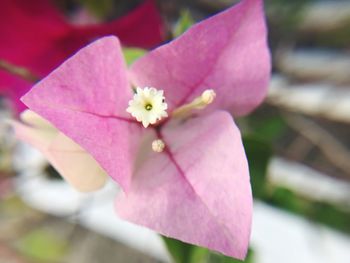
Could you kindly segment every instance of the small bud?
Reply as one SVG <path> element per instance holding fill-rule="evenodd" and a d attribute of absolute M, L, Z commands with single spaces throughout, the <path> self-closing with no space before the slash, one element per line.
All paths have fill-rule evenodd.
<path fill-rule="evenodd" d="M 152 149 L 154 152 L 158 152 L 159 153 L 163 152 L 163 151 L 165 147 L 165 142 L 164 144 L 163 140 L 159 139 L 155 140 L 152 143 Z"/>
<path fill-rule="evenodd" d="M 202 93 L 201 98 L 204 104 L 205 103 L 207 105 L 212 103 L 214 100 L 216 96 L 216 94 L 214 90 L 213 89 L 209 89 L 207 90 L 206 90 Z"/>

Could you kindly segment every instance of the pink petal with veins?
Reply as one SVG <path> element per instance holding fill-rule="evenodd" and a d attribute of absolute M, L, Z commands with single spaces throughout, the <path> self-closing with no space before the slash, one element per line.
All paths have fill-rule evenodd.
<path fill-rule="evenodd" d="M 216 108 L 231 110 L 235 116 L 246 114 L 255 108 L 263 99 L 266 95 L 270 71 L 270 57 L 266 37 L 267 33 L 264 16 L 262 0 L 243 0 L 242 2 L 227 10 L 196 24 L 180 37 L 171 42 L 156 49 L 134 63 L 131 68 L 131 76 L 135 85 L 142 86 L 152 86 L 160 89 L 164 89 L 171 109 L 191 100 L 199 95 L 206 89 L 214 89 L 218 97 L 210 107 L 211 111 Z"/>
<path fill-rule="evenodd" d="M 247 251 L 250 233 L 252 210 L 252 199 L 247 162 L 239 131 L 228 113 L 218 111 L 207 116 L 191 119 L 184 123 L 168 123 L 160 135 L 166 143 L 166 150 L 162 153 L 153 153 L 150 149 L 144 156 L 144 161 L 138 164 L 138 168 L 133 178 L 129 192 L 125 195 L 121 195 L 117 200 L 116 206 L 118 214 L 124 219 L 150 228 L 165 235 L 212 249 L 233 257 L 243 259 Z M 146 146 L 156 137 L 155 133 L 145 142 Z"/>
<path fill-rule="evenodd" d="M 127 80 L 126 70 L 119 42 L 116 37 L 106 37 L 93 43 L 80 51 L 30 90 L 22 99 L 29 108 L 50 122 L 58 129 L 78 144 L 92 155 L 105 171 L 125 189 L 127 189 L 132 173 L 136 146 L 143 131 L 138 124 L 129 115 L 125 110 L 129 100 L 132 96 L 132 91 Z"/>

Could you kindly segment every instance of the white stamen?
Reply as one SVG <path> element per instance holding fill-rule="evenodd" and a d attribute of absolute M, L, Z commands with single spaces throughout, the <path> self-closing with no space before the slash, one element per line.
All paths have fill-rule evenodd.
<path fill-rule="evenodd" d="M 137 121 L 141 122 L 146 129 L 150 124 L 154 124 L 163 118 L 168 116 L 167 111 L 166 113 L 167 107 L 167 103 L 164 103 L 165 99 L 163 90 L 158 90 L 152 87 L 146 87 L 143 89 L 138 87 L 134 95 L 133 99 L 129 101 L 129 106 L 126 111 L 136 118 Z"/>
<path fill-rule="evenodd" d="M 152 150 L 159 153 L 162 152 L 163 152 L 163 151 L 165 147 L 165 143 L 160 139 L 156 139 L 158 140 L 154 140 L 152 143 Z"/>
<path fill-rule="evenodd" d="M 213 102 L 216 96 L 215 90 L 211 89 L 207 89 L 200 96 L 196 98 L 190 103 L 184 105 L 174 110 L 172 115 L 175 117 L 185 117 L 189 115 L 194 109 L 199 110 L 203 109 Z"/>
<path fill-rule="evenodd" d="M 211 104 L 214 100 L 216 96 L 216 94 L 214 90 L 210 89 L 209 89 L 207 90 L 206 90 L 202 93 L 201 98 L 204 104 L 205 103 L 207 105 Z"/>

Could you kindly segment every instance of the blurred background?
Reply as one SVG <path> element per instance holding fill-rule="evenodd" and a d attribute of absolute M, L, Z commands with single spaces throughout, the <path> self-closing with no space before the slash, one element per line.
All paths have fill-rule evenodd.
<path fill-rule="evenodd" d="M 192 255 L 203 253 L 203 249 L 169 239 L 161 239 L 153 232 L 122 221 L 113 213 L 113 200 L 117 190 L 112 184 L 94 194 L 80 194 L 71 189 L 37 151 L 15 139 L 5 120 L 16 117 L 25 108 L 18 100 L 35 82 L 46 75 L 77 50 L 98 37 L 114 34 L 120 37 L 129 64 L 145 52 L 178 36 L 194 23 L 229 7 L 238 1 L 231 0 L 160 0 L 156 1 L 88 0 L 0 0 L 0 7 L 0 205 L 0 263 L 48 263 L 171 262 L 181 263 L 220 262 L 240 262 L 208 252 L 202 261 Z M 305 263 L 350 263 L 350 31 L 350 0 L 265 0 L 269 29 L 269 39 L 273 60 L 273 73 L 266 101 L 251 115 L 237 120 L 242 132 L 250 167 L 255 206 L 251 248 L 246 262 L 255 263 Z"/>

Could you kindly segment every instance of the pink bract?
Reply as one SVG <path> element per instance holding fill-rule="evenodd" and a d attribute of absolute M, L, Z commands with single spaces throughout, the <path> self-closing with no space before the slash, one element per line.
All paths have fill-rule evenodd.
<path fill-rule="evenodd" d="M 159 13 L 153 0 L 147 0 L 137 8 L 126 15 L 113 21 L 100 24 L 86 25 L 76 25 L 68 22 L 50 0 L 2 0 L 0 11 L 0 59 L 28 69 L 39 78 L 44 77 L 71 55 L 84 46 L 99 37 L 107 35 L 115 35 L 119 37 L 123 45 L 140 47 L 145 48 L 152 48 L 160 44 L 163 40 L 163 24 Z M 18 111 L 22 111 L 26 107 L 18 100 L 22 96 L 31 88 L 32 84 L 8 73 L 0 70 L 0 94 L 9 97 Z"/>
<path fill-rule="evenodd" d="M 99 189 L 104 186 L 107 179 L 107 175 L 90 155 L 83 149 L 73 141 L 53 127 L 50 123 L 46 121 L 34 113 L 26 109 L 20 116 L 23 123 L 16 121 L 12 121 L 12 125 L 16 133 L 16 137 L 31 144 L 43 153 L 48 160 L 65 179 L 70 184 L 79 191 L 84 192 L 94 191 Z"/>
<path fill-rule="evenodd" d="M 39 83 L 23 97 L 23 101 L 29 108 L 49 121 L 59 130 L 88 152 L 114 180 L 120 184 L 124 191 L 117 199 L 116 208 L 119 215 L 126 220 L 151 228 L 165 235 L 212 249 L 243 260 L 247 251 L 250 233 L 252 212 L 252 199 L 248 168 L 240 133 L 227 110 L 238 116 L 250 112 L 261 102 L 266 94 L 270 71 L 270 58 L 267 46 L 262 0 L 244 0 L 237 5 L 194 26 L 179 38 L 151 52 L 136 62 L 128 72 L 123 60 L 119 40 L 114 37 L 103 38 L 84 48 Z M 132 96 L 132 85 L 151 86 L 165 91 L 165 97 L 170 108 L 169 112 L 198 96 L 206 89 L 214 89 L 217 95 L 216 100 L 198 115 L 185 120 L 173 118 L 153 127 L 145 129 L 125 111 Z M 167 144 L 163 153 L 154 153 L 150 146 L 151 142 L 159 137 Z"/>

